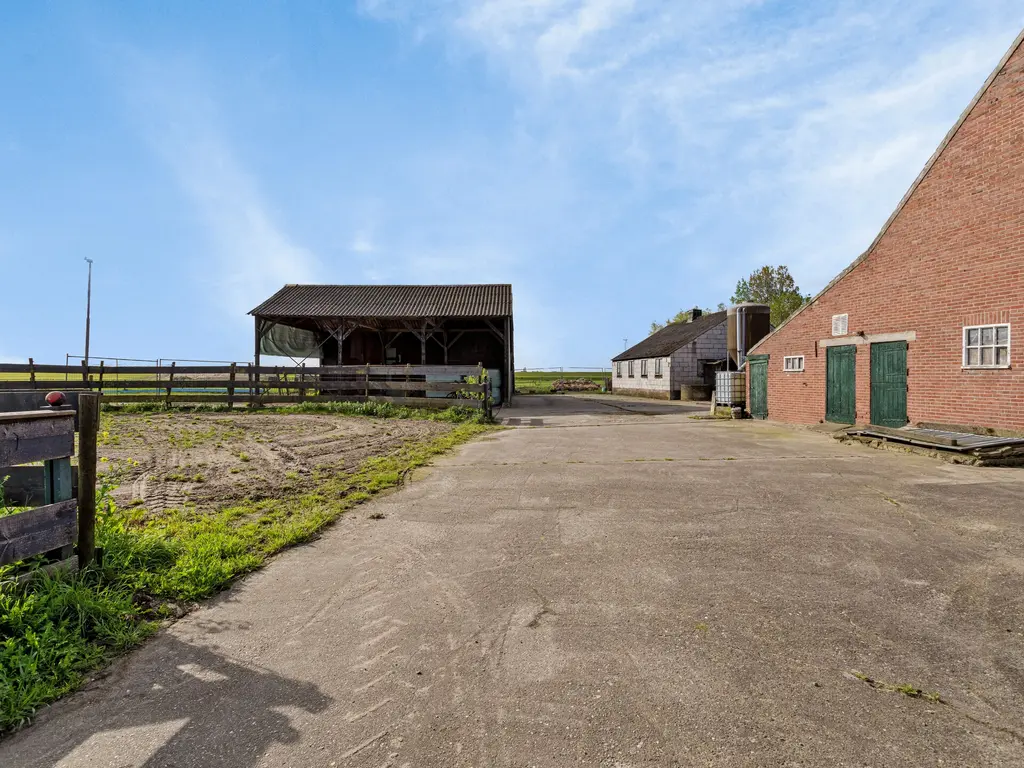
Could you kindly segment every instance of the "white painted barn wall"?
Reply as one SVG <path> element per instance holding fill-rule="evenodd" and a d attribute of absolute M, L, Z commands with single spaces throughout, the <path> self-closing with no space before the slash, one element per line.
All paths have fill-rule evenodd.
<path fill-rule="evenodd" d="M 634 378 L 628 378 L 628 361 L 622 361 L 621 366 L 622 378 L 617 377 L 618 363 L 612 362 L 613 384 L 613 390 L 648 391 L 662 393 L 667 397 L 671 387 L 670 364 L 671 358 L 665 356 L 662 360 L 662 377 L 655 377 L 655 358 L 648 358 L 648 378 L 641 377 L 642 364 L 640 359 L 634 360 Z"/>
<path fill-rule="evenodd" d="M 702 361 L 724 360 L 727 355 L 727 324 L 724 320 L 720 325 L 709 330 L 693 342 L 677 350 L 672 354 L 671 379 L 671 389 L 676 390 L 683 386 L 695 386 L 704 385 Z"/>
<path fill-rule="evenodd" d="M 721 324 L 709 330 L 692 342 L 676 350 L 671 356 L 662 358 L 663 376 L 659 378 L 654 376 L 655 358 L 648 358 L 648 378 L 641 377 L 641 359 L 634 360 L 634 378 L 628 378 L 628 361 L 621 361 L 621 379 L 618 375 L 618 363 L 612 362 L 612 378 L 613 390 L 630 394 L 649 392 L 654 396 L 668 398 L 672 392 L 677 392 L 683 386 L 699 386 L 704 384 L 702 361 L 724 360 L 727 355 L 726 339 L 727 325 L 724 319 Z"/>

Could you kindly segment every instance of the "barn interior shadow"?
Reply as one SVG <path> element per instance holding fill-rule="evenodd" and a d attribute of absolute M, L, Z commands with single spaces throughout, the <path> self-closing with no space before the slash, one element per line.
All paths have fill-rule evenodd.
<path fill-rule="evenodd" d="M 209 649 L 194 646 L 165 635 L 159 642 L 159 661 L 145 691 L 132 692 L 131 701 L 112 706 L 110 701 L 93 701 L 90 708 L 107 707 L 98 732 L 92 717 L 77 718 L 59 754 L 50 756 L 56 763 L 90 740 L 89 752 L 101 747 L 104 734 L 145 726 L 166 726 L 143 730 L 131 736 L 132 753 L 148 755 L 144 762 L 134 763 L 120 755 L 116 741 L 103 748 L 111 757 L 119 756 L 118 765 L 138 765 L 147 768 L 169 768 L 173 766 L 200 765 L 212 768 L 244 768 L 258 764 L 271 745 L 297 743 L 301 735 L 283 709 L 298 709 L 311 714 L 323 713 L 333 701 L 312 684 L 290 679 L 274 673 L 233 661 Z M 69 763 L 77 765 L 78 754 Z M 83 754 L 86 763 L 93 763 Z"/>

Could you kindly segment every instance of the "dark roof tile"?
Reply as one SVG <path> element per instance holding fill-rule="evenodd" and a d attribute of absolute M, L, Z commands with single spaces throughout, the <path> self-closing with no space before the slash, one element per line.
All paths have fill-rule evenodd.
<path fill-rule="evenodd" d="M 625 360 L 667 356 L 719 325 L 727 320 L 727 311 L 705 314 L 691 322 L 670 324 L 614 358 L 612 362 Z"/>
<path fill-rule="evenodd" d="M 263 317 L 382 317 L 399 318 L 446 317 L 499 317 L 512 315 L 512 288 L 507 284 L 455 285 L 305 285 L 290 284 L 285 286 L 270 298 L 249 313 Z"/>

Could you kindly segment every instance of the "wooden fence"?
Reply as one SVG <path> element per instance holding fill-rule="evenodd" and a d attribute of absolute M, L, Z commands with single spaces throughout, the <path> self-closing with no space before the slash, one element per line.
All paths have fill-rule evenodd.
<path fill-rule="evenodd" d="M 27 364 L 0 364 L 0 391 L 29 390 L 91 391 L 101 393 L 105 402 L 121 403 L 144 402 L 163 402 L 167 404 L 209 403 L 261 405 L 318 401 L 380 401 L 415 407 L 442 408 L 452 406 L 480 408 L 489 414 L 491 409 L 490 387 L 483 366 L 428 366 L 406 365 L 299 367 L 257 367 L 247 364 L 180 366 L 91 366 L 42 365 L 31 362 Z"/>
<path fill-rule="evenodd" d="M 77 542 L 78 562 L 81 567 L 93 559 L 95 549 L 96 440 L 99 421 L 99 395 L 87 394 L 80 397 L 78 491 L 76 499 L 71 459 L 75 452 L 75 430 L 76 412 L 68 408 L 59 408 L 0 413 L 0 481 L 13 470 L 21 470 L 22 481 L 35 488 L 42 485 L 42 499 L 34 499 L 30 493 L 21 493 L 18 488 L 5 489 L 5 504 L 19 507 L 42 502 L 41 506 L 0 516 L 0 566 L 43 555 L 50 561 L 67 561 L 72 555 Z M 41 462 L 42 466 L 17 466 Z"/>

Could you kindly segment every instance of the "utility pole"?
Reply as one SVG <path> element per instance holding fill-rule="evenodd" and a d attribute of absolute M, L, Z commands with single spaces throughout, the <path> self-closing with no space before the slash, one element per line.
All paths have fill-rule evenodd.
<path fill-rule="evenodd" d="M 93 260 L 85 256 L 85 260 L 88 264 L 87 302 L 87 309 L 85 331 L 85 339 L 84 362 L 85 366 L 88 367 L 89 359 L 90 333 L 91 307 L 91 276 Z"/>

